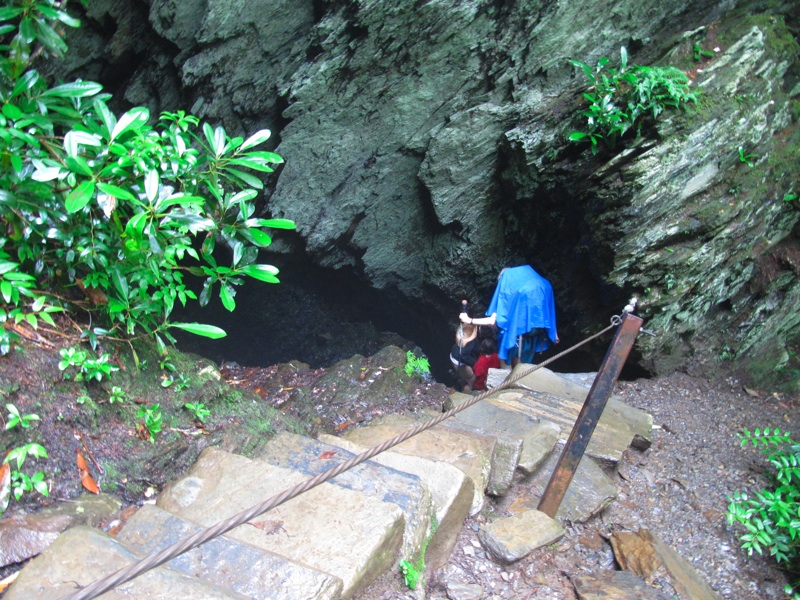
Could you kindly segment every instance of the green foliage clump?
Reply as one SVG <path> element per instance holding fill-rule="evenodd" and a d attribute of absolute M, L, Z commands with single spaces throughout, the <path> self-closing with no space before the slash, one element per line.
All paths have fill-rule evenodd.
<path fill-rule="evenodd" d="M 13 494 L 15 500 L 19 500 L 24 494 L 35 491 L 46 497 L 49 496 L 49 488 L 44 472 L 38 471 L 30 475 L 21 470 L 28 455 L 35 458 L 48 458 L 48 453 L 43 445 L 33 442 L 29 442 L 19 446 L 13 447 L 7 450 L 6 456 L 0 465 L 0 517 L 7 507 L 10 495 Z M 26 429 L 30 428 L 33 423 L 41 419 L 37 414 L 21 414 L 15 405 L 9 403 L 5 405 L 8 412 L 4 429 L 9 430 L 19 427 Z M 16 462 L 16 469 L 12 466 Z"/>
<path fill-rule="evenodd" d="M 155 444 L 155 436 L 162 431 L 163 423 L 163 416 L 160 410 L 160 404 L 156 403 L 151 407 L 142 406 L 138 412 L 135 418 L 143 419 L 142 424 L 144 429 L 139 429 L 140 433 L 146 430 L 146 438 L 151 444 Z"/>
<path fill-rule="evenodd" d="M 108 108 L 109 97 L 98 83 L 80 80 L 52 85 L 35 67 L 39 55 L 63 56 L 68 49 L 58 30 L 63 26 L 78 27 L 81 23 L 66 12 L 66 0 L 12 0 L 0 9 L 0 258 L 0 355 L 8 352 L 17 335 L 10 324 L 24 320 L 35 327 L 40 319 L 52 325 L 50 314 L 61 307 L 40 290 L 74 290 L 64 298 L 69 310 L 83 309 L 89 313 L 93 324 L 82 333 L 95 346 L 99 336 L 121 337 L 152 336 L 163 353 L 174 340 L 167 329 L 177 328 L 208 337 L 223 337 L 224 331 L 206 324 L 169 322 L 175 304 L 195 300 L 207 305 L 216 288 L 224 308 L 235 309 L 235 289 L 246 277 L 277 284 L 278 268 L 257 262 L 259 250 L 273 241 L 267 229 L 294 229 L 290 220 L 261 218 L 255 202 L 264 185 L 260 176 L 284 161 L 279 155 L 258 148 L 270 138 L 269 130 L 261 130 L 244 139 L 179 110 L 153 118 L 146 107 L 134 107 L 118 117 Z M 188 273 L 202 278 L 203 286 L 199 297 L 185 284 Z M 215 249 L 219 242 L 230 249 L 224 265 Z"/>
<path fill-rule="evenodd" d="M 404 367 L 407 376 L 411 377 L 416 373 L 418 376 L 423 377 L 430 375 L 430 365 L 428 359 L 423 356 L 417 357 L 414 352 L 409 350 L 406 355 L 407 361 Z"/>
<path fill-rule="evenodd" d="M 782 432 L 778 429 L 765 428 L 764 430 L 757 429 L 752 433 L 746 429 L 740 436 L 742 447 L 752 443 L 753 447 L 760 447 L 775 470 L 770 488 L 756 491 L 752 497 L 745 492 L 737 492 L 731 497 L 727 512 L 728 524 L 739 523 L 745 527 L 746 533 L 740 537 L 743 547 L 751 556 L 754 551 L 762 555 L 765 549 L 780 564 L 796 575 L 800 569 L 798 562 L 800 555 L 800 467 L 800 444 L 795 443 L 787 432 Z M 786 592 L 795 600 L 800 600 L 800 592 L 796 591 L 799 581 L 793 585 L 787 585 Z"/>
<path fill-rule="evenodd" d="M 185 403 L 184 407 L 191 411 L 196 419 L 202 423 L 206 422 L 205 421 L 211 414 L 210 410 L 203 403 L 197 402 L 195 403 Z"/>
<path fill-rule="evenodd" d="M 401 560 L 399 564 L 405 583 L 409 589 L 414 590 L 421 581 L 424 574 L 425 566 L 425 559 L 428 545 L 438 529 L 438 521 L 435 515 L 432 515 L 431 528 L 420 550 L 419 557 L 416 563 L 406 560 Z"/>
<path fill-rule="evenodd" d="M 95 380 L 99 382 L 106 378 L 110 378 L 112 372 L 119 371 L 119 367 L 111 363 L 111 357 L 108 353 L 104 353 L 96 357 L 92 357 L 87 351 L 74 347 L 59 349 L 61 359 L 58 364 L 59 370 L 63 371 L 63 379 L 69 379 L 73 377 L 75 381 L 88 381 Z M 69 371 L 73 370 L 78 371 L 73 374 Z"/>
<path fill-rule="evenodd" d="M 627 64 L 627 50 L 622 46 L 620 69 L 606 68 L 610 58 L 603 57 L 594 69 L 585 63 L 577 60 L 570 60 L 570 64 L 582 71 L 588 83 L 588 90 L 582 94 L 588 105 L 582 114 L 586 119 L 586 129 L 570 133 L 569 140 L 577 142 L 590 141 L 593 154 L 598 151 L 598 144 L 602 139 L 609 148 L 613 148 L 621 137 L 647 117 L 657 118 L 667 108 L 678 109 L 698 100 L 696 94 L 689 90 L 690 80 L 685 73 L 674 67 L 652 67 Z"/>

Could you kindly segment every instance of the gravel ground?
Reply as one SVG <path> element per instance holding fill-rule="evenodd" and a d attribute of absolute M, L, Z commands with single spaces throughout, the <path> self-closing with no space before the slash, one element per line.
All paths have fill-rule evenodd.
<path fill-rule="evenodd" d="M 747 555 L 739 547 L 737 534 L 742 532 L 726 524 L 727 497 L 737 490 L 760 489 L 764 484 L 765 461 L 757 451 L 740 447 L 736 433 L 743 429 L 769 426 L 791 431 L 800 417 L 797 400 L 781 395 L 746 389 L 733 378 L 717 386 L 679 373 L 667 378 L 618 383 L 617 392 L 626 403 L 653 414 L 655 428 L 652 447 L 643 453 L 629 448 L 618 469 L 619 499 L 586 524 L 566 524 L 567 533 L 559 543 L 542 548 L 512 565 L 497 564 L 482 547 L 477 534 L 481 522 L 501 515 L 491 503 L 483 512 L 468 520 L 448 564 L 435 572 L 427 572 L 425 590 L 408 591 L 399 575 L 383 577 L 361 595 L 359 600 L 414 598 L 443 600 L 514 599 L 578 599 L 571 578 L 577 575 L 618 569 L 608 537 L 613 532 L 648 529 L 693 564 L 699 574 L 723 599 L 738 600 L 784 598 L 783 589 L 788 577 L 768 558 Z M 666 598 L 681 598 L 663 569 L 648 582 L 654 588 L 663 590 Z"/>

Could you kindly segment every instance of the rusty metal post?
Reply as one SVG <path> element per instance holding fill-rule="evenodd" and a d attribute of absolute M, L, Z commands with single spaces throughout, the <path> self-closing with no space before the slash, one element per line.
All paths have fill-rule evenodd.
<path fill-rule="evenodd" d="M 573 428 L 560 458 L 538 505 L 538 510 L 554 519 L 589 441 L 628 356 L 643 322 L 641 318 L 625 312 L 619 326 Z"/>

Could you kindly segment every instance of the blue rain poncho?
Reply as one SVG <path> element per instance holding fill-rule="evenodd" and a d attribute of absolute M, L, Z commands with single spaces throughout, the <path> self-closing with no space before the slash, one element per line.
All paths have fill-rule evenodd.
<path fill-rule="evenodd" d="M 531 362 L 534 353 L 546 350 L 557 338 L 554 296 L 550 282 L 535 272 L 532 267 L 526 265 L 505 269 L 501 274 L 486 315 L 496 314 L 496 323 L 500 331 L 498 341 L 498 357 L 507 362 L 510 355 L 515 355 L 518 337 L 529 333 L 535 329 L 541 329 L 546 335 L 530 337 L 524 340 L 528 347 L 523 346 L 523 362 Z"/>

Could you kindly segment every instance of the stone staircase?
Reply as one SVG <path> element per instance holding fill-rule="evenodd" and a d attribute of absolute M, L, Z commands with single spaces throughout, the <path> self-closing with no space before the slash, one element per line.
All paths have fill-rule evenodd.
<path fill-rule="evenodd" d="M 506 508 L 509 516 L 493 520 L 480 531 L 481 542 L 499 561 L 514 561 L 563 535 L 560 520 L 585 521 L 615 499 L 617 488 L 608 474 L 630 443 L 646 448 L 652 424 L 650 416 L 611 398 L 555 520 L 535 510 L 537 504 L 590 385 L 542 369 L 459 414 L 205 544 L 104 594 L 102 598 L 203 598 L 352 599 L 380 575 L 397 568 L 401 559 L 417 562 L 424 547 L 426 566 L 436 568 L 447 562 L 465 518 L 481 511 L 488 496 L 513 498 Z M 163 489 L 155 504 L 142 506 L 114 536 L 84 525 L 68 529 L 24 568 L 6 593 L 5 600 L 59 599 L 94 581 L 321 473 L 435 415 L 418 413 L 385 416 L 341 436 L 321 435 L 318 440 L 282 432 L 251 459 L 208 447 L 187 474 Z M 455 393 L 448 401 L 452 407 L 471 397 Z"/>

